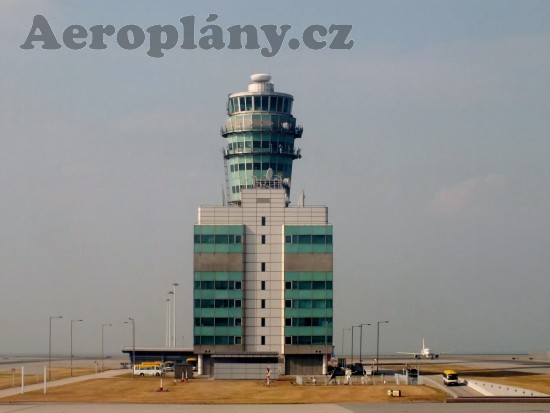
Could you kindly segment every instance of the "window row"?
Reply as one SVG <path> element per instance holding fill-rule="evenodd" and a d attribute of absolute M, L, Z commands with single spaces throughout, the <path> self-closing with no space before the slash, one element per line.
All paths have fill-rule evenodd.
<path fill-rule="evenodd" d="M 194 288 L 202 290 L 242 290 L 242 281 L 194 281 Z"/>
<path fill-rule="evenodd" d="M 307 244 L 324 245 L 333 243 L 332 239 L 332 235 L 285 235 L 285 244 Z"/>
<path fill-rule="evenodd" d="M 332 336 L 326 336 L 285 336 L 285 344 L 290 345 L 328 345 L 332 344 Z"/>
<path fill-rule="evenodd" d="M 254 188 L 254 185 L 242 185 L 238 186 L 232 186 L 232 193 L 240 193 L 242 189 L 250 189 Z"/>
<path fill-rule="evenodd" d="M 232 300 L 234 299 L 194 299 L 194 308 L 241 308 L 242 304 L 242 300 L 238 299 Z"/>
<path fill-rule="evenodd" d="M 198 317 L 194 319 L 194 325 L 198 327 L 204 326 L 209 327 L 215 326 L 216 327 L 234 327 L 234 326 L 238 327 L 242 325 L 242 319 L 240 318 L 209 318 L 208 317 L 202 318 Z"/>
<path fill-rule="evenodd" d="M 238 244 L 242 243 L 242 235 L 230 235 L 222 234 L 224 235 L 216 234 L 217 235 L 209 234 L 201 234 L 203 235 L 196 234 L 194 237 L 194 243 L 197 244 Z"/>
<path fill-rule="evenodd" d="M 242 336 L 197 336 L 197 334 L 194 338 L 194 345 L 238 345 L 242 343 Z"/>
<path fill-rule="evenodd" d="M 310 299 L 312 300 L 304 299 L 296 299 L 294 300 L 285 300 L 285 308 L 309 309 L 314 308 L 314 309 L 325 308 L 333 308 L 333 300 L 329 299 Z"/>
<path fill-rule="evenodd" d="M 244 163 L 234 164 L 230 165 L 230 172 L 249 171 L 267 171 L 271 167 L 275 175 L 280 174 L 289 175 L 291 172 L 292 164 L 273 163 L 267 162 L 248 162 Z"/>
<path fill-rule="evenodd" d="M 292 99 L 281 96 L 244 96 L 238 97 L 230 98 L 228 104 L 228 112 L 230 115 L 236 112 L 251 111 L 266 111 L 291 113 L 292 105 Z"/>
<path fill-rule="evenodd" d="M 333 281 L 285 281 L 285 289 L 290 290 L 333 290 Z"/>
<path fill-rule="evenodd" d="M 315 318 L 285 318 L 285 326 L 290 327 L 294 326 L 295 327 L 325 327 L 325 322 L 327 327 L 332 326 L 332 317 L 326 318 L 325 317 L 321 318 Z"/>

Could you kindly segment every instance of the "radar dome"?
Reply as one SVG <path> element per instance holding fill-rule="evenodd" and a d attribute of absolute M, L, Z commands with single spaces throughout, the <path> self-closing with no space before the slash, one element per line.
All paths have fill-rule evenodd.
<path fill-rule="evenodd" d="M 267 74 L 255 74 L 251 76 L 251 80 L 254 82 L 259 83 L 269 82 L 271 80 L 271 76 Z"/>

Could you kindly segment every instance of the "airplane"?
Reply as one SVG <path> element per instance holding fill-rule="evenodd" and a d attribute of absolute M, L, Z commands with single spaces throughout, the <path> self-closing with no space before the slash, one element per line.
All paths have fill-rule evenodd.
<path fill-rule="evenodd" d="M 447 353 L 433 353 L 430 349 L 425 346 L 425 341 L 423 338 L 422 350 L 421 348 L 420 352 L 415 353 L 407 352 L 397 352 L 397 354 L 401 354 L 414 355 L 415 360 L 416 359 L 422 358 L 431 359 L 438 359 L 440 355 L 441 354 L 448 354 L 448 351 Z"/>

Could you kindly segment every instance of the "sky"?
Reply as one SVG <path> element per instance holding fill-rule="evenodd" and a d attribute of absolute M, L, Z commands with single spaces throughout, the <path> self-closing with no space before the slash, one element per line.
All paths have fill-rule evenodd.
<path fill-rule="evenodd" d="M 423 338 L 435 352 L 478 353 L 524 353 L 550 349 L 550 2 L 543 0 L 287 1 L 267 2 L 106 1 L 0 0 L 0 246 L 0 355 L 48 354 L 50 316 L 64 316 L 52 321 L 52 353 L 69 354 L 72 323 L 74 354 L 100 355 L 103 323 L 105 352 L 116 355 L 133 341 L 129 318 L 136 320 L 136 346 L 164 346 L 167 296 L 177 282 L 177 343 L 192 346 L 192 235 L 199 205 L 220 204 L 225 181 L 219 129 L 224 123 L 227 94 L 245 90 L 253 73 L 270 73 L 276 90 L 294 95 L 293 113 L 305 130 L 299 142 L 303 158 L 294 162 L 291 201 L 304 189 L 307 205 L 327 205 L 334 230 L 334 340 L 337 354 L 351 343 L 350 326 L 371 323 L 363 328 L 363 353 L 375 354 L 377 321 L 390 321 L 380 327 L 380 353 L 420 350 Z M 132 51 L 121 48 L 115 36 L 106 38 L 104 50 L 85 48 L 71 51 L 63 42 L 63 32 L 69 26 L 136 25 L 144 30 L 155 25 L 173 25 L 182 32 L 180 17 L 195 16 L 196 42 L 204 25 L 217 24 L 226 33 L 231 25 L 290 25 L 296 38 L 310 25 L 352 25 L 349 50 L 289 48 L 286 40 L 275 57 L 263 57 L 259 50 L 185 50 L 175 46 L 160 59 L 147 56 L 148 42 Z M 62 48 L 55 50 L 20 48 L 30 34 L 34 15 L 44 15 Z M 213 23 L 205 22 L 212 13 L 219 16 Z"/>

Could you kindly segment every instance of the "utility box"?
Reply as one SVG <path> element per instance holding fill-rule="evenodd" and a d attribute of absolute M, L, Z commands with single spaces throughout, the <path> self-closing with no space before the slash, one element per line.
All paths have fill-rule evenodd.
<path fill-rule="evenodd" d="M 174 367 L 174 375 L 175 379 L 179 380 L 184 379 L 192 379 L 193 377 L 193 366 L 190 364 L 184 363 L 186 364 L 175 364 Z"/>

